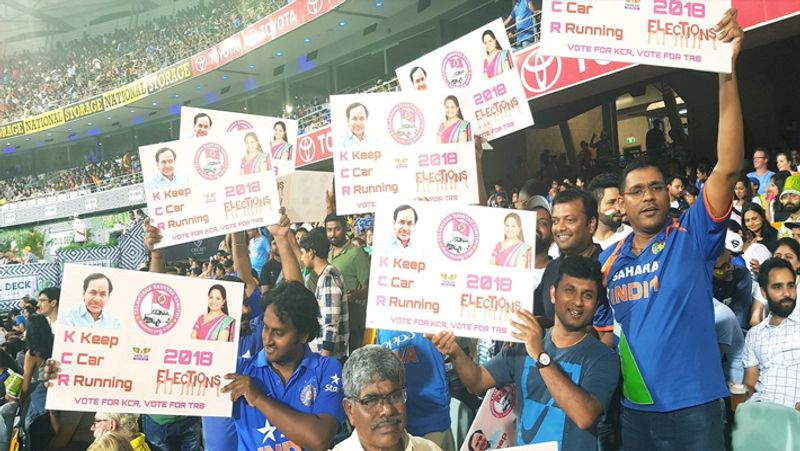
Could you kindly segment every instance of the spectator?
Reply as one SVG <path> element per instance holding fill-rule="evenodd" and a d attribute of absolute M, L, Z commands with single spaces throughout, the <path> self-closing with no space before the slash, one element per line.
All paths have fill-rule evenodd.
<path fill-rule="evenodd" d="M 262 267 L 260 272 L 259 283 L 261 288 L 262 294 L 275 287 L 277 283 L 281 280 L 282 273 L 281 260 L 280 254 L 274 238 L 271 234 L 269 237 L 270 245 L 269 259 Z"/>
<path fill-rule="evenodd" d="M 620 240 L 625 238 L 632 232 L 631 228 L 623 223 L 623 217 L 619 205 L 620 194 L 618 176 L 607 173 L 596 176 L 590 183 L 588 189 L 594 196 L 596 201 L 598 210 L 597 215 L 599 219 L 596 230 L 593 237 L 594 240 L 603 250 Z"/>
<path fill-rule="evenodd" d="M 135 451 L 151 451 L 145 440 L 145 436 L 139 430 L 138 422 L 139 414 L 117 413 L 109 413 L 97 412 L 95 416 L 92 429 L 95 439 L 95 444 L 103 436 L 114 433 L 118 434 L 122 438 L 128 441 L 131 447 Z"/>
<path fill-rule="evenodd" d="M 713 294 L 715 299 L 729 307 L 734 313 L 742 330 L 748 330 L 751 316 L 752 302 L 752 277 L 745 267 L 732 265 L 732 252 L 728 249 L 723 249 L 715 263 L 712 275 Z"/>
<path fill-rule="evenodd" d="M 769 159 L 768 150 L 762 147 L 759 147 L 754 151 L 753 158 L 754 171 L 748 173 L 747 176 L 758 180 L 759 184 L 758 194 L 763 195 L 765 194 L 770 181 L 775 173 L 769 170 L 767 166 Z"/>
<path fill-rule="evenodd" d="M 797 290 L 795 269 L 785 260 L 773 258 L 763 264 L 759 273 L 759 283 L 762 288 L 762 293 L 768 302 L 769 314 L 765 320 L 753 328 L 746 336 L 743 360 L 745 371 L 744 381 L 751 401 L 771 402 L 800 410 L 800 373 L 796 370 L 800 363 L 800 322 L 798 315 L 792 315 L 796 307 Z"/>
<path fill-rule="evenodd" d="M 663 123 L 661 119 L 654 119 L 652 122 L 652 128 L 646 133 L 646 148 L 648 152 L 658 151 L 664 149 L 666 146 L 666 141 L 663 129 Z"/>
<path fill-rule="evenodd" d="M 535 14 L 536 10 L 533 0 L 515 0 L 513 8 L 510 14 L 504 21 L 504 26 L 507 30 L 512 23 L 515 27 L 515 32 L 511 33 L 515 38 L 514 48 L 519 49 L 528 46 L 536 40 L 537 31 Z"/>
<path fill-rule="evenodd" d="M 760 243 L 767 247 L 772 253 L 775 249 L 778 231 L 774 229 L 767 220 L 764 210 L 757 204 L 750 203 L 743 206 L 743 224 L 753 235 L 753 241 Z"/>
<path fill-rule="evenodd" d="M 57 322 L 58 314 L 58 309 L 60 301 L 60 287 L 49 287 L 39 292 L 37 313 L 45 317 L 52 329 Z"/>
<path fill-rule="evenodd" d="M 739 321 L 734 313 L 729 307 L 713 298 L 714 310 L 715 330 L 722 360 L 723 370 L 724 375 L 729 384 L 738 384 L 742 383 L 744 372 L 742 361 L 743 350 L 744 346 L 744 336 Z"/>
<path fill-rule="evenodd" d="M 87 451 L 135 451 L 130 442 L 123 434 L 115 432 L 109 432 L 101 436 L 88 447 Z"/>
<path fill-rule="evenodd" d="M 512 322 L 513 330 L 512 335 L 523 342 L 506 348 L 484 366 L 477 366 L 457 345 L 452 332 L 441 332 L 432 338 L 434 345 L 451 358 L 460 378 L 472 393 L 483 393 L 490 388 L 516 384 L 516 397 L 515 412 L 517 416 L 517 446 L 552 440 L 558 441 L 559 449 L 595 449 L 597 441 L 596 423 L 607 408 L 618 381 L 619 371 L 616 354 L 588 334 L 587 328 L 591 323 L 603 287 L 600 267 L 596 260 L 581 256 L 568 256 L 560 266 L 551 291 L 556 313 L 553 327 L 544 331 L 534 317 L 525 310 L 519 310 L 517 321 Z"/>
<path fill-rule="evenodd" d="M 344 408 L 348 419 L 355 429 L 350 437 L 333 448 L 333 451 L 357 451 L 377 449 L 401 449 L 409 451 L 441 451 L 440 447 L 433 442 L 423 438 L 411 436 L 406 430 L 406 380 L 404 368 L 398 358 L 390 351 L 382 347 L 372 345 L 356 350 L 343 368 L 344 388 Z M 452 436 L 450 442 L 452 446 Z"/>
<path fill-rule="evenodd" d="M 741 170 L 744 150 L 742 117 L 735 71 L 736 58 L 740 51 L 743 33 L 736 20 L 735 10 L 729 10 L 719 23 L 723 41 L 732 42 L 734 73 L 719 75 L 719 104 L 720 118 L 717 148 L 717 164 L 706 182 L 702 197 L 678 219 L 669 218 L 669 199 L 664 172 L 657 166 L 647 161 L 630 163 L 621 176 L 620 191 L 624 192 L 622 205 L 634 232 L 601 255 L 610 303 L 599 308 L 595 324 L 605 334 L 613 329 L 618 333 L 620 358 L 625 364 L 623 383 L 622 439 L 628 449 L 723 449 L 724 443 L 719 399 L 730 396 L 718 360 L 719 353 L 715 333 L 706 326 L 713 322 L 711 303 L 711 278 L 698 275 L 709 274 L 723 245 L 726 231 L 725 222 L 730 211 L 734 186 Z M 675 283 L 679 280 L 692 280 L 691 284 Z M 628 291 L 628 287 L 642 288 L 636 292 Z"/>

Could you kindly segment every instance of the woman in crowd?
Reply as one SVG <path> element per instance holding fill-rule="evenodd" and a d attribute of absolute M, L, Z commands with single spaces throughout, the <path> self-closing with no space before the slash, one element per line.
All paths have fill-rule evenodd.
<path fill-rule="evenodd" d="M 291 160 L 291 152 L 292 146 L 287 141 L 286 124 L 282 121 L 277 121 L 273 128 L 273 139 L 271 143 L 271 151 L 273 159 L 280 160 Z"/>
<path fill-rule="evenodd" d="M 743 219 L 744 227 L 753 234 L 752 241 L 762 244 L 768 248 L 772 252 L 774 251 L 777 238 L 777 230 L 773 228 L 767 220 L 764 210 L 757 204 L 750 203 L 743 206 Z"/>
<path fill-rule="evenodd" d="M 494 34 L 491 30 L 486 30 L 482 36 L 482 40 L 487 55 L 484 64 L 484 76 L 486 80 L 494 77 L 509 70 L 513 67 L 510 52 L 502 48 Z"/>
<path fill-rule="evenodd" d="M 753 194 L 749 180 L 746 176 L 742 175 L 738 180 L 734 188 L 733 212 L 736 217 L 732 216 L 732 218 L 737 219 L 741 224 L 741 218 L 743 214 L 743 209 L 744 205 L 753 201 Z"/>
<path fill-rule="evenodd" d="M 496 266 L 500 266 L 522 268 L 530 268 L 532 255 L 531 247 L 524 242 L 521 220 L 518 214 L 514 213 L 509 213 L 504 220 L 504 240 L 497 243 L 492 253 L 490 264 Z"/>
<path fill-rule="evenodd" d="M 97 412 L 95 416 L 94 422 L 91 428 L 95 438 L 95 443 L 98 443 L 105 436 L 113 434 L 118 436 L 126 441 L 131 446 L 134 451 L 151 451 L 145 440 L 144 434 L 140 432 L 138 424 L 139 414 L 117 413 L 109 413 Z"/>
<path fill-rule="evenodd" d="M 208 296 L 208 306 L 207 313 L 199 316 L 193 328 L 191 338 L 195 339 L 217 341 L 229 341 L 233 339 L 233 329 L 235 321 L 232 317 L 228 315 L 226 291 L 223 285 L 216 284 L 209 289 Z"/>
<path fill-rule="evenodd" d="M 137 448 L 132 447 L 131 443 L 121 434 L 114 432 L 103 434 L 103 435 L 90 445 L 87 451 L 137 451 Z M 141 449 L 150 449 L 148 448 L 138 448 Z"/>
<path fill-rule="evenodd" d="M 271 162 L 268 155 L 263 151 L 257 136 L 255 132 L 249 132 L 245 135 L 244 142 L 245 142 L 246 154 L 242 159 L 240 173 L 242 175 L 259 173 L 271 171 Z"/>
<path fill-rule="evenodd" d="M 464 120 L 457 97 L 453 95 L 448 95 L 445 99 L 444 103 L 445 111 L 445 121 L 441 123 L 437 133 L 438 138 L 437 143 L 449 143 L 466 142 L 471 141 L 471 127 L 469 122 Z"/>

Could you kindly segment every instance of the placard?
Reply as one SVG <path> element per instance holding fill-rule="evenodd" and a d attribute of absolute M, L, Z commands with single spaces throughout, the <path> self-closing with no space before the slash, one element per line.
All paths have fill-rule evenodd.
<path fill-rule="evenodd" d="M 64 268 L 58 321 L 55 326 L 54 359 L 60 362 L 61 372 L 48 392 L 47 410 L 108 411 L 155 414 L 230 417 L 232 405 L 229 395 L 219 391 L 228 383 L 222 376 L 235 370 L 244 285 L 240 283 L 68 264 Z"/>
<path fill-rule="evenodd" d="M 510 43 L 500 18 L 406 65 L 395 69 L 401 89 L 405 92 L 426 91 L 439 101 L 437 112 L 456 104 L 463 111 L 463 115 L 471 125 L 471 133 L 489 140 L 507 135 L 533 125 L 533 120 L 512 55 Z M 454 133 L 450 130 L 444 130 L 442 140 L 452 139 Z M 456 100 L 447 97 L 451 93 Z"/>
<path fill-rule="evenodd" d="M 286 215 L 294 222 L 304 222 L 313 223 L 323 221 L 327 214 L 326 191 L 333 190 L 333 173 L 313 171 L 297 171 L 278 178 L 278 188 L 281 200 L 281 205 L 286 208 Z"/>
<path fill-rule="evenodd" d="M 516 442 L 516 430 L 515 399 L 516 389 L 514 384 L 503 387 L 490 389 L 486 394 L 477 412 L 474 420 L 459 451 L 482 451 L 513 447 Z"/>
<path fill-rule="evenodd" d="M 331 96 L 331 108 L 336 198 L 337 213 L 341 215 L 375 211 L 379 200 L 388 196 L 411 199 L 422 198 L 435 202 L 458 202 L 464 204 L 478 202 L 478 186 L 474 144 L 469 124 L 462 120 L 461 142 L 437 143 L 437 129 L 445 119 L 441 105 L 437 106 L 431 94 L 390 92 L 386 93 L 339 95 Z"/>
<path fill-rule="evenodd" d="M 518 341 L 510 335 L 510 321 L 518 310 L 532 308 L 531 296 L 535 288 L 533 265 L 536 216 L 535 212 L 424 202 L 383 201 L 376 213 L 367 316 L 367 327 L 427 333 L 451 330 L 461 337 L 487 338 L 508 341 Z"/>
<path fill-rule="evenodd" d="M 257 130 L 260 136 L 267 138 L 262 145 L 264 152 L 270 153 L 273 161 L 272 165 L 276 176 L 280 176 L 293 172 L 295 167 L 295 146 L 298 136 L 298 122 L 294 120 L 257 115 L 181 106 L 180 138 L 187 138 L 211 136 L 245 130 Z M 251 169 L 257 162 L 253 160 L 247 161 L 235 162 L 243 168 Z"/>
<path fill-rule="evenodd" d="M 214 237 L 222 234 L 264 226 L 278 222 L 279 197 L 270 154 L 260 149 L 260 143 L 269 142 L 262 132 L 251 130 L 144 146 L 139 148 L 148 209 L 153 224 L 163 232 L 163 240 L 155 247 L 160 248 L 191 241 Z M 237 162 L 245 158 L 248 153 L 258 153 L 257 157 L 263 160 L 263 164 L 242 168 Z"/>
<path fill-rule="evenodd" d="M 731 73 L 732 45 L 719 41 L 714 28 L 731 6 L 731 0 L 623 0 L 617 1 L 595 0 L 570 1 L 554 0 L 544 0 L 543 6 L 541 36 L 541 52 L 546 55 L 605 60 L 717 72 Z"/>

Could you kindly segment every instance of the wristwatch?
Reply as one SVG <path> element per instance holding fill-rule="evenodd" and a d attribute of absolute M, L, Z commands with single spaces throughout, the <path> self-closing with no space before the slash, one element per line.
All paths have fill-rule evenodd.
<path fill-rule="evenodd" d="M 549 366 L 552 362 L 551 357 L 546 352 L 541 352 L 536 360 L 536 364 L 537 368 L 543 368 Z"/>

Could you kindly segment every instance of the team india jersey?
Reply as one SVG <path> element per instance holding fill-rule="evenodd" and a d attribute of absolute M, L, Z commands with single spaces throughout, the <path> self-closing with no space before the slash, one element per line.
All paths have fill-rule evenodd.
<path fill-rule="evenodd" d="M 702 197 L 678 219 L 674 220 L 637 255 L 631 251 L 632 235 L 604 251 L 600 257 L 606 282 L 609 304 L 598 307 L 594 325 L 598 330 L 611 331 L 618 335 L 623 377 L 623 405 L 632 409 L 656 412 L 667 412 L 702 404 L 728 395 L 715 333 L 712 297 L 712 269 L 724 243 L 726 215 L 716 219 L 708 209 L 704 191 Z"/>

